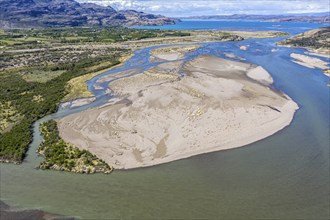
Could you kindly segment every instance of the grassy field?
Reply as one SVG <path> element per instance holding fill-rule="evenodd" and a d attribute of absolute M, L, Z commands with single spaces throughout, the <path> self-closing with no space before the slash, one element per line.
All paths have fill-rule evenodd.
<path fill-rule="evenodd" d="M 22 72 L 22 78 L 28 82 L 35 82 L 44 83 L 49 81 L 59 76 L 65 72 L 64 70 L 51 71 L 51 70 L 30 70 L 31 71 Z"/>
<path fill-rule="evenodd" d="M 126 54 L 119 58 L 119 62 L 115 63 L 107 61 L 91 67 L 85 69 L 90 72 L 89 73 L 72 79 L 67 83 L 67 90 L 68 94 L 64 97 L 62 101 L 64 102 L 77 99 L 80 98 L 85 98 L 93 96 L 93 95 L 88 89 L 86 82 L 94 77 L 110 70 L 124 62 L 130 58 L 131 56 L 130 54 Z"/>
<path fill-rule="evenodd" d="M 33 48 L 31 47 L 39 48 L 45 46 L 50 43 L 66 44 L 67 43 L 88 43 L 103 42 L 107 43 L 116 42 L 122 42 L 130 40 L 137 40 L 155 37 L 189 36 L 190 34 L 185 32 L 177 31 L 146 30 L 133 29 L 127 28 L 118 28 L 120 27 L 112 28 L 90 27 L 79 27 L 75 28 L 59 28 L 37 29 L 22 29 L 0 30 L 0 45 L 4 46 L 1 50 L 10 49 L 16 49 L 11 46 L 20 46 L 20 48 Z"/>

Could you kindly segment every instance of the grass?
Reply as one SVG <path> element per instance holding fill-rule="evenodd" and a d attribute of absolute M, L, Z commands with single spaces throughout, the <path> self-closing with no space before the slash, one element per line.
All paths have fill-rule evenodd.
<path fill-rule="evenodd" d="M 116 42 L 116 40 L 112 38 L 106 38 L 101 40 L 103 41 L 101 42 L 106 42 L 111 43 L 112 42 Z"/>
<path fill-rule="evenodd" d="M 7 40 L 1 40 L 0 38 L 0 45 L 12 45 L 10 46 L 14 45 L 22 43 L 14 40 L 9 40 L 5 39 Z"/>
<path fill-rule="evenodd" d="M 79 98 L 83 98 L 92 97 L 93 95 L 88 89 L 86 82 L 94 77 L 110 70 L 119 65 L 114 65 L 114 63 L 110 61 L 106 61 L 94 66 L 86 68 L 90 73 L 71 79 L 67 84 L 67 88 L 68 94 L 64 97 L 62 101 L 64 102 L 77 99 Z M 122 63 L 129 59 L 132 55 L 126 55 L 120 58 L 120 63 Z"/>
<path fill-rule="evenodd" d="M 42 38 L 38 37 L 40 38 L 36 37 L 27 37 L 25 38 L 18 38 L 18 40 L 25 42 L 23 41 L 27 42 L 40 41 L 49 41 L 49 40 L 45 38 Z"/>
<path fill-rule="evenodd" d="M 14 38 L 0 39 L 0 45 L 6 45 L 11 46 L 24 44 L 28 43 L 39 42 L 45 42 L 50 41 L 49 39 L 45 38 L 28 37 L 24 37 L 20 38 Z"/>
<path fill-rule="evenodd" d="M 87 87 L 86 82 L 87 81 L 93 77 L 94 77 L 94 74 L 92 73 L 86 75 L 80 76 L 70 80 L 67 84 L 67 89 L 69 92 L 63 99 L 62 101 L 64 102 L 72 100 L 79 98 L 85 98 L 93 96 L 93 94 L 89 91 Z"/>
<path fill-rule="evenodd" d="M 66 37 L 63 39 L 70 41 L 75 41 L 84 40 L 88 39 L 88 37 Z"/>
<path fill-rule="evenodd" d="M 61 70 L 53 71 L 36 70 L 32 70 L 25 73 L 24 72 L 22 78 L 28 82 L 34 82 L 45 83 L 59 76 L 63 73 L 66 72 Z"/>

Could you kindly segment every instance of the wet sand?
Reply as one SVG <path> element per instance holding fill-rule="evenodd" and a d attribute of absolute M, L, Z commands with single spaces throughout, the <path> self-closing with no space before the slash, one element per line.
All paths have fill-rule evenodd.
<path fill-rule="evenodd" d="M 154 68 L 144 73 L 121 79 L 111 82 L 109 86 L 119 99 L 110 104 L 68 116 L 58 121 L 60 135 L 66 141 L 73 144 L 82 149 L 86 149 L 108 163 L 116 169 L 127 169 L 157 165 L 205 153 L 241 147 L 267 137 L 289 125 L 293 118 L 295 112 L 298 108 L 297 104 L 284 94 L 271 90 L 270 85 L 273 81 L 271 77 L 263 68 L 248 63 L 238 62 L 210 56 L 201 56 L 184 64 L 180 61 L 174 61 Z M 179 73 L 182 69 L 188 74 L 181 78 Z"/>

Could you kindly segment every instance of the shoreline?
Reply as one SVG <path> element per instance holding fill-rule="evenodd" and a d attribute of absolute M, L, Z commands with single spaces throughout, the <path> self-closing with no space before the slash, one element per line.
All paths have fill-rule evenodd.
<path fill-rule="evenodd" d="M 82 149 L 87 149 L 116 169 L 130 169 L 157 165 L 206 153 L 237 148 L 256 142 L 272 135 L 281 130 L 290 124 L 298 107 L 288 96 L 270 90 L 269 87 L 273 81 L 269 74 L 262 68 L 254 65 L 207 56 L 203 56 L 190 61 L 185 66 L 179 61 L 174 61 L 167 63 L 167 71 L 164 71 L 164 66 L 154 68 L 144 73 L 115 81 L 109 84 L 116 95 L 127 102 L 120 101 L 114 104 L 92 109 L 62 118 L 58 120 L 60 135 L 64 140 Z M 190 73 L 181 79 L 177 74 L 183 67 Z M 263 98 L 259 98 L 255 90 L 267 95 Z M 219 96 L 219 87 L 223 87 L 223 94 Z M 216 71 L 216 69 L 225 69 L 225 71 Z M 88 115 L 89 119 L 81 120 Z M 199 106 L 200 101 L 205 104 Z M 192 106 L 188 110 L 185 106 Z M 176 99 L 181 96 L 185 99 Z M 224 118 L 218 117 L 225 114 Z M 203 88 L 203 82 L 207 86 Z M 241 71 L 246 71 L 243 75 Z"/>
<path fill-rule="evenodd" d="M 115 68 L 117 68 L 121 66 L 133 56 L 134 51 L 128 54 L 124 54 L 119 60 L 120 63 L 110 67 L 98 71 L 85 74 L 81 76 L 76 77 L 67 82 L 67 86 L 69 93 L 64 97 L 62 101 L 63 101 L 60 105 L 62 106 L 69 105 L 73 104 L 74 101 L 77 101 L 81 99 L 89 99 L 94 97 L 94 96 L 88 89 L 86 82 L 97 76 L 102 74 Z M 75 106 L 76 107 L 80 105 Z"/>
<path fill-rule="evenodd" d="M 329 63 L 317 58 L 305 55 L 295 53 L 291 53 L 289 56 L 295 60 L 292 61 L 298 64 L 304 66 L 308 68 L 317 68 L 323 70 L 329 69 L 328 64 L 329 66 Z"/>

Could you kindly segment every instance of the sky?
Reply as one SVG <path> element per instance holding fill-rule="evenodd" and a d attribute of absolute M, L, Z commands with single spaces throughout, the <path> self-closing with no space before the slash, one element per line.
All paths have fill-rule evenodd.
<path fill-rule="evenodd" d="M 149 13 L 158 14 L 175 17 L 180 17 L 196 15 L 219 15 L 242 14 L 273 14 L 296 13 L 309 13 L 330 11 L 329 0 L 77 0 L 80 2 L 90 2 L 103 5 L 109 5 L 118 10 L 132 9 Z"/>

